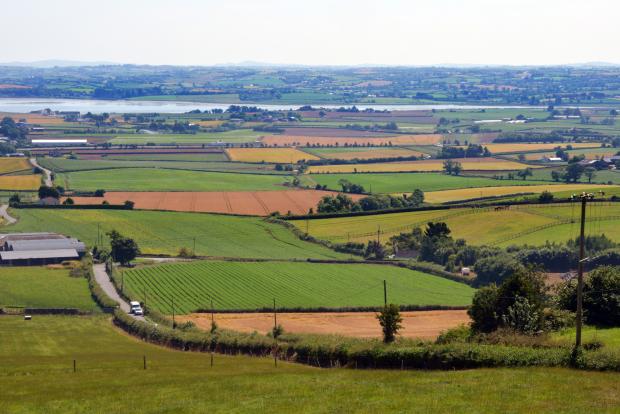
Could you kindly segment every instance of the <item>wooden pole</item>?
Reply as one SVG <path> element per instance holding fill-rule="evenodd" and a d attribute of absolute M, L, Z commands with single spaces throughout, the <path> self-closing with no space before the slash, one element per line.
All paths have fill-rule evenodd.
<path fill-rule="evenodd" d="M 277 350 L 278 346 L 277 339 L 276 335 L 275 335 L 277 327 L 277 313 L 276 304 L 276 300 L 274 297 L 273 301 L 274 319 L 274 331 L 273 329 L 274 337 L 274 365 L 277 369 Z"/>
<path fill-rule="evenodd" d="M 580 246 L 579 255 L 578 272 L 577 295 L 576 324 L 576 337 L 575 348 L 577 349 L 581 347 L 582 333 L 583 302 L 583 273 L 585 250 L 585 218 L 588 195 L 582 193 L 581 198 L 581 211 L 580 234 Z"/>
<path fill-rule="evenodd" d="M 387 287 L 386 280 L 383 281 L 384 289 L 384 306 L 387 307 Z"/>
<path fill-rule="evenodd" d="M 143 369 L 146 370 L 147 368 L 146 356 L 144 354 L 143 359 Z"/>

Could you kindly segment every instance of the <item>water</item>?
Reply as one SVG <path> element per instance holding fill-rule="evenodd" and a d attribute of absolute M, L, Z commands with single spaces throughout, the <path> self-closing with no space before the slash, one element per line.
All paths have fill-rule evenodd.
<path fill-rule="evenodd" d="M 0 98 L 0 112 L 26 113 L 47 108 L 56 111 L 73 111 L 97 113 L 184 113 L 195 109 L 206 110 L 219 109 L 226 110 L 231 104 L 186 102 L 182 101 L 150 101 L 128 100 L 101 100 L 34 98 Z M 376 110 L 430 110 L 435 109 L 439 110 L 454 109 L 487 109 L 491 108 L 504 109 L 538 108 L 534 106 L 503 106 L 481 105 L 435 104 L 409 105 L 355 105 L 358 109 L 363 110 L 369 108 Z M 239 104 L 239 105 L 256 106 L 262 109 L 271 110 L 286 110 L 298 108 L 304 104 L 290 105 L 258 104 Z M 334 109 L 350 105 L 313 105 L 321 108 Z"/>

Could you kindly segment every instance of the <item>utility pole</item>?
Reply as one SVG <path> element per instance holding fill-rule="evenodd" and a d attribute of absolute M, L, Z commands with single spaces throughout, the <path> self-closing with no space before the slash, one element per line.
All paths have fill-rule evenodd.
<path fill-rule="evenodd" d="M 274 341 L 274 365 L 277 369 L 277 353 L 278 345 L 276 333 L 277 329 L 277 313 L 276 304 L 276 300 L 274 297 L 273 301 L 274 319 L 274 327 L 273 331 Z"/>
<path fill-rule="evenodd" d="M 379 245 L 380 241 L 380 231 L 381 233 L 380 225 L 378 225 L 377 236 L 377 242 Z"/>
<path fill-rule="evenodd" d="M 177 328 L 176 327 L 175 316 L 174 297 L 171 298 L 172 308 L 172 313 L 173 329 Z"/>
<path fill-rule="evenodd" d="M 584 263 L 587 259 L 585 257 L 585 219 L 587 202 L 594 198 L 594 194 L 584 192 L 578 196 L 581 200 L 580 240 L 577 287 L 577 297 L 576 320 L 576 334 L 575 349 L 581 348 L 582 336 L 583 299 L 583 277 Z"/>
<path fill-rule="evenodd" d="M 100 223 L 97 223 L 97 243 L 96 243 L 98 247 L 101 243 L 100 242 Z"/>
<path fill-rule="evenodd" d="M 387 287 L 386 280 L 383 281 L 384 291 L 384 306 L 387 307 Z"/>

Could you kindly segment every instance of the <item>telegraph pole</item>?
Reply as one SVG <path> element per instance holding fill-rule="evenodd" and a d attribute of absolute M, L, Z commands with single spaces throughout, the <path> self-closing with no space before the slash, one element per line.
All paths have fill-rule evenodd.
<path fill-rule="evenodd" d="M 579 251 L 577 290 L 576 325 L 576 334 L 575 349 L 577 350 L 581 347 L 582 337 L 583 298 L 583 277 L 584 263 L 587 259 L 585 257 L 585 219 L 587 202 L 592 200 L 594 198 L 594 194 L 584 192 L 578 196 L 581 200 L 580 242 Z M 574 199 L 576 196 L 572 195 Z"/>
<path fill-rule="evenodd" d="M 384 306 L 387 307 L 387 287 L 386 280 L 383 281 L 384 291 Z"/>
<path fill-rule="evenodd" d="M 274 341 L 274 365 L 277 369 L 277 358 L 278 342 L 276 334 L 277 328 L 277 313 L 276 304 L 276 300 L 274 297 L 273 301 L 274 319 L 274 327 L 273 331 Z"/>

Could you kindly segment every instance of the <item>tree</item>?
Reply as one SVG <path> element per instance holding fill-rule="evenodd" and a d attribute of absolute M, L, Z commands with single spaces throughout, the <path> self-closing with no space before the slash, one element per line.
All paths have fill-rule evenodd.
<path fill-rule="evenodd" d="M 529 168 L 526 168 L 517 172 L 517 176 L 521 177 L 524 181 L 528 176 L 532 176 L 533 174 L 532 169 L 528 167 Z"/>
<path fill-rule="evenodd" d="M 593 178 L 595 178 L 596 174 L 596 169 L 592 167 L 586 167 L 584 170 L 584 174 L 587 178 L 588 179 L 588 183 L 591 183 Z"/>
<path fill-rule="evenodd" d="M 462 171 L 462 164 L 459 162 L 454 162 L 452 167 L 452 171 L 453 175 L 458 176 Z"/>
<path fill-rule="evenodd" d="M 110 239 L 111 251 L 111 255 L 114 260 L 121 263 L 121 265 L 129 265 L 130 263 L 140 252 L 138 245 L 133 239 L 123 236 L 115 230 L 106 233 Z"/>
<path fill-rule="evenodd" d="M 541 203 L 549 203 L 553 202 L 554 198 L 554 195 L 550 192 L 546 190 L 539 195 L 538 200 Z"/>
<path fill-rule="evenodd" d="M 125 209 L 131 210 L 133 209 L 135 204 L 134 202 L 130 200 L 126 200 L 123 205 Z"/>
<path fill-rule="evenodd" d="M 423 191 L 419 189 L 415 189 L 413 193 L 412 192 L 411 201 L 412 205 L 416 207 L 422 205 L 424 201 L 424 195 Z"/>
<path fill-rule="evenodd" d="M 472 321 L 472 329 L 477 332 L 491 332 L 497 329 L 498 323 L 498 316 L 496 312 L 496 307 L 499 290 L 495 284 L 483 287 L 477 290 L 472 300 L 472 304 L 469 308 L 467 312 Z"/>
<path fill-rule="evenodd" d="M 384 343 L 390 343 L 394 342 L 395 338 L 399 331 L 402 327 L 402 316 L 400 315 L 399 306 L 392 304 L 384 306 L 384 307 L 377 317 L 382 328 L 383 335 L 383 339 Z"/>
<path fill-rule="evenodd" d="M 566 182 L 571 182 L 569 181 L 575 182 L 579 181 L 584 171 L 584 167 L 577 162 L 572 162 L 566 167 L 565 172 L 563 176 Z"/>
<path fill-rule="evenodd" d="M 493 283 L 500 283 L 518 271 L 522 266 L 510 255 L 506 253 L 498 254 L 482 258 L 477 261 L 474 266 L 477 277 L 476 278 L 476 283 L 481 286 Z"/>
<path fill-rule="evenodd" d="M 562 179 L 563 179 L 562 173 L 556 170 L 552 170 L 551 173 L 551 177 L 553 180 L 554 181 L 558 182 Z"/>
<path fill-rule="evenodd" d="M 40 200 L 44 199 L 49 197 L 57 199 L 61 196 L 59 192 L 56 188 L 43 185 L 39 187 L 38 194 Z"/>
<path fill-rule="evenodd" d="M 365 258 L 370 259 L 383 260 L 385 257 L 385 250 L 383 246 L 382 246 L 380 242 L 373 240 L 369 240 L 366 249 L 364 253 Z"/>
<path fill-rule="evenodd" d="M 448 159 L 449 160 L 444 161 L 443 164 L 443 170 L 446 174 L 450 175 L 452 174 L 454 162 L 453 161 Z"/>
<path fill-rule="evenodd" d="M 429 222 L 424 232 L 424 236 L 431 238 L 436 238 L 447 237 L 450 235 L 451 231 L 445 222 L 436 222 L 438 223 Z"/>
<path fill-rule="evenodd" d="M 19 194 L 18 193 L 14 193 L 9 199 L 9 206 L 13 207 L 18 205 L 21 203 L 21 199 Z"/>

